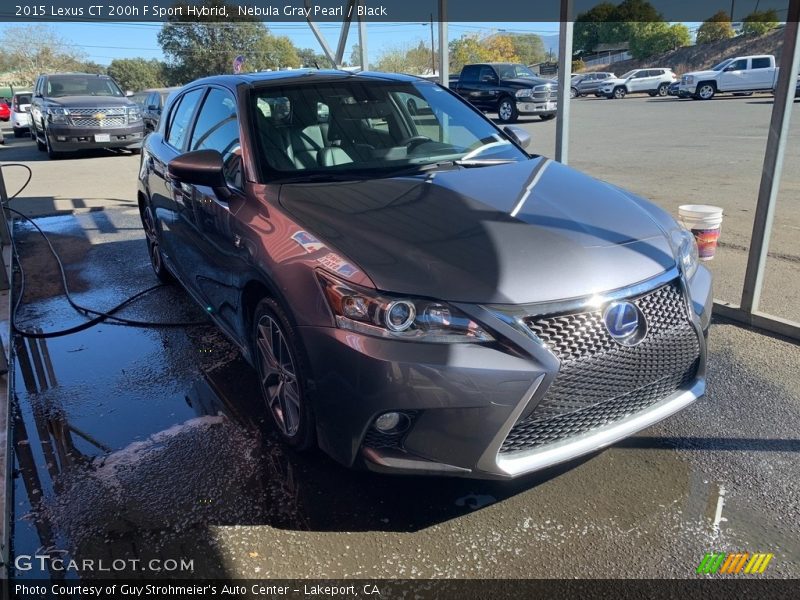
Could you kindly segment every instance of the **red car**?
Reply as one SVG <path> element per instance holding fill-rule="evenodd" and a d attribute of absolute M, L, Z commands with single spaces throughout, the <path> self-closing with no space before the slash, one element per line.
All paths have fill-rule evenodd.
<path fill-rule="evenodd" d="M 5 99 L 0 99 L 0 121 L 6 122 L 10 120 L 10 107 Z"/>

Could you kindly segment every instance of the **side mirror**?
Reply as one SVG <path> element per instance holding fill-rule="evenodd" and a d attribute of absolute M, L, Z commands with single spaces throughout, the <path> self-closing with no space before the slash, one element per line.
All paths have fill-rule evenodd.
<path fill-rule="evenodd" d="M 532 136 L 525 130 L 516 126 L 509 125 L 504 127 L 503 131 L 518 143 L 518 145 L 525 149 L 529 146 L 532 140 Z"/>
<path fill-rule="evenodd" d="M 724 69 L 725 72 L 729 72 L 737 70 L 735 66 L 736 65 L 730 65 Z"/>
<path fill-rule="evenodd" d="M 168 172 L 171 177 L 179 182 L 194 185 L 210 187 L 223 199 L 227 198 L 229 194 L 223 171 L 223 157 L 217 150 L 205 149 L 185 153 L 171 160 L 167 166 Z"/>

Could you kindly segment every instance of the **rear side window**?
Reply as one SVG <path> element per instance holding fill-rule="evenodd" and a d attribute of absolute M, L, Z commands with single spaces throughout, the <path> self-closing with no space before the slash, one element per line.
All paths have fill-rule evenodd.
<path fill-rule="evenodd" d="M 770 68 L 770 59 L 766 57 L 759 58 L 752 58 L 752 69 Z"/>
<path fill-rule="evenodd" d="M 166 138 L 168 143 L 178 149 L 182 149 L 187 138 L 191 123 L 191 118 L 202 95 L 204 89 L 197 89 L 186 93 L 172 110 L 169 119 L 169 127 Z"/>
<path fill-rule="evenodd" d="M 479 78 L 480 67 L 476 65 L 471 66 L 465 66 L 461 74 L 461 79 L 466 82 L 477 82 Z"/>

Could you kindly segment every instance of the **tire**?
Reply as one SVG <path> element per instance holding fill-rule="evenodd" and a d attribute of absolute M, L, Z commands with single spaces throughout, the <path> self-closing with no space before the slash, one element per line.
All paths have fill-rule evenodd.
<path fill-rule="evenodd" d="M 57 160 L 62 158 L 63 154 L 53 149 L 50 140 L 50 138 L 45 129 L 44 134 L 45 142 L 45 146 L 47 153 L 49 159 L 53 160 Z"/>
<path fill-rule="evenodd" d="M 15 138 L 20 138 L 24 136 L 24 129 L 17 128 L 13 128 L 13 134 Z"/>
<path fill-rule="evenodd" d="M 518 120 L 519 114 L 514 100 L 507 96 L 500 99 L 497 106 L 498 119 L 503 123 L 513 123 Z"/>
<path fill-rule="evenodd" d="M 695 95 L 694 95 L 697 99 L 704 100 L 709 100 L 713 98 L 716 92 L 716 88 L 714 84 L 710 82 L 705 82 L 698 84 Z"/>
<path fill-rule="evenodd" d="M 657 94 L 657 92 L 655 91 L 649 91 L 648 94 L 651 97 L 655 97 Z"/>
<path fill-rule="evenodd" d="M 38 131 L 36 128 L 32 127 L 31 132 L 32 130 L 32 137 L 36 143 L 38 151 L 44 151 L 48 148 L 44 142 L 40 141 Z"/>
<path fill-rule="evenodd" d="M 538 117 L 543 121 L 548 121 L 553 119 L 557 116 L 554 114 L 542 114 Z"/>
<path fill-rule="evenodd" d="M 668 91 L 669 85 L 666 83 L 662 83 L 658 88 L 656 94 L 661 97 L 665 97 L 668 95 Z"/>
<path fill-rule="evenodd" d="M 129 150 L 132 155 L 139 155 L 141 152 L 141 148 L 130 148 Z"/>
<path fill-rule="evenodd" d="M 307 384 L 309 370 L 300 339 L 286 314 L 277 302 L 270 298 L 263 298 L 256 307 L 253 316 L 252 345 L 261 391 L 266 407 L 279 434 L 286 444 L 298 451 L 308 450 L 316 446 L 315 420 Z"/>
<path fill-rule="evenodd" d="M 615 99 L 622 99 L 626 97 L 627 91 L 624 87 L 620 86 L 613 89 L 612 96 Z"/>
<path fill-rule="evenodd" d="M 570 92 L 570 98 L 573 98 L 580 97 L 580 95 L 576 88 L 575 87 L 571 87 Z"/>
<path fill-rule="evenodd" d="M 144 229 L 146 242 L 151 265 L 156 276 L 162 283 L 168 284 L 173 282 L 174 278 L 165 265 L 160 249 L 160 243 L 158 237 L 157 230 L 151 207 L 146 203 L 140 215 Z"/>

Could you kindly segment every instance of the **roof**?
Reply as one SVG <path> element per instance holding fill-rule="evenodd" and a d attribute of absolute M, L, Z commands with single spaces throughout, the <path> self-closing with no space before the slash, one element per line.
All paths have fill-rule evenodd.
<path fill-rule="evenodd" d="M 207 77 L 190 82 L 192 84 L 203 83 L 207 84 L 212 83 L 232 87 L 243 84 L 250 85 L 288 80 L 304 79 L 309 81 L 328 82 L 335 80 L 348 79 L 375 80 L 404 82 L 417 81 L 423 81 L 420 77 L 393 73 L 373 72 L 354 72 L 331 69 L 324 70 L 312 69 L 295 69 L 284 71 L 271 71 L 239 74 L 219 75 Z"/>

